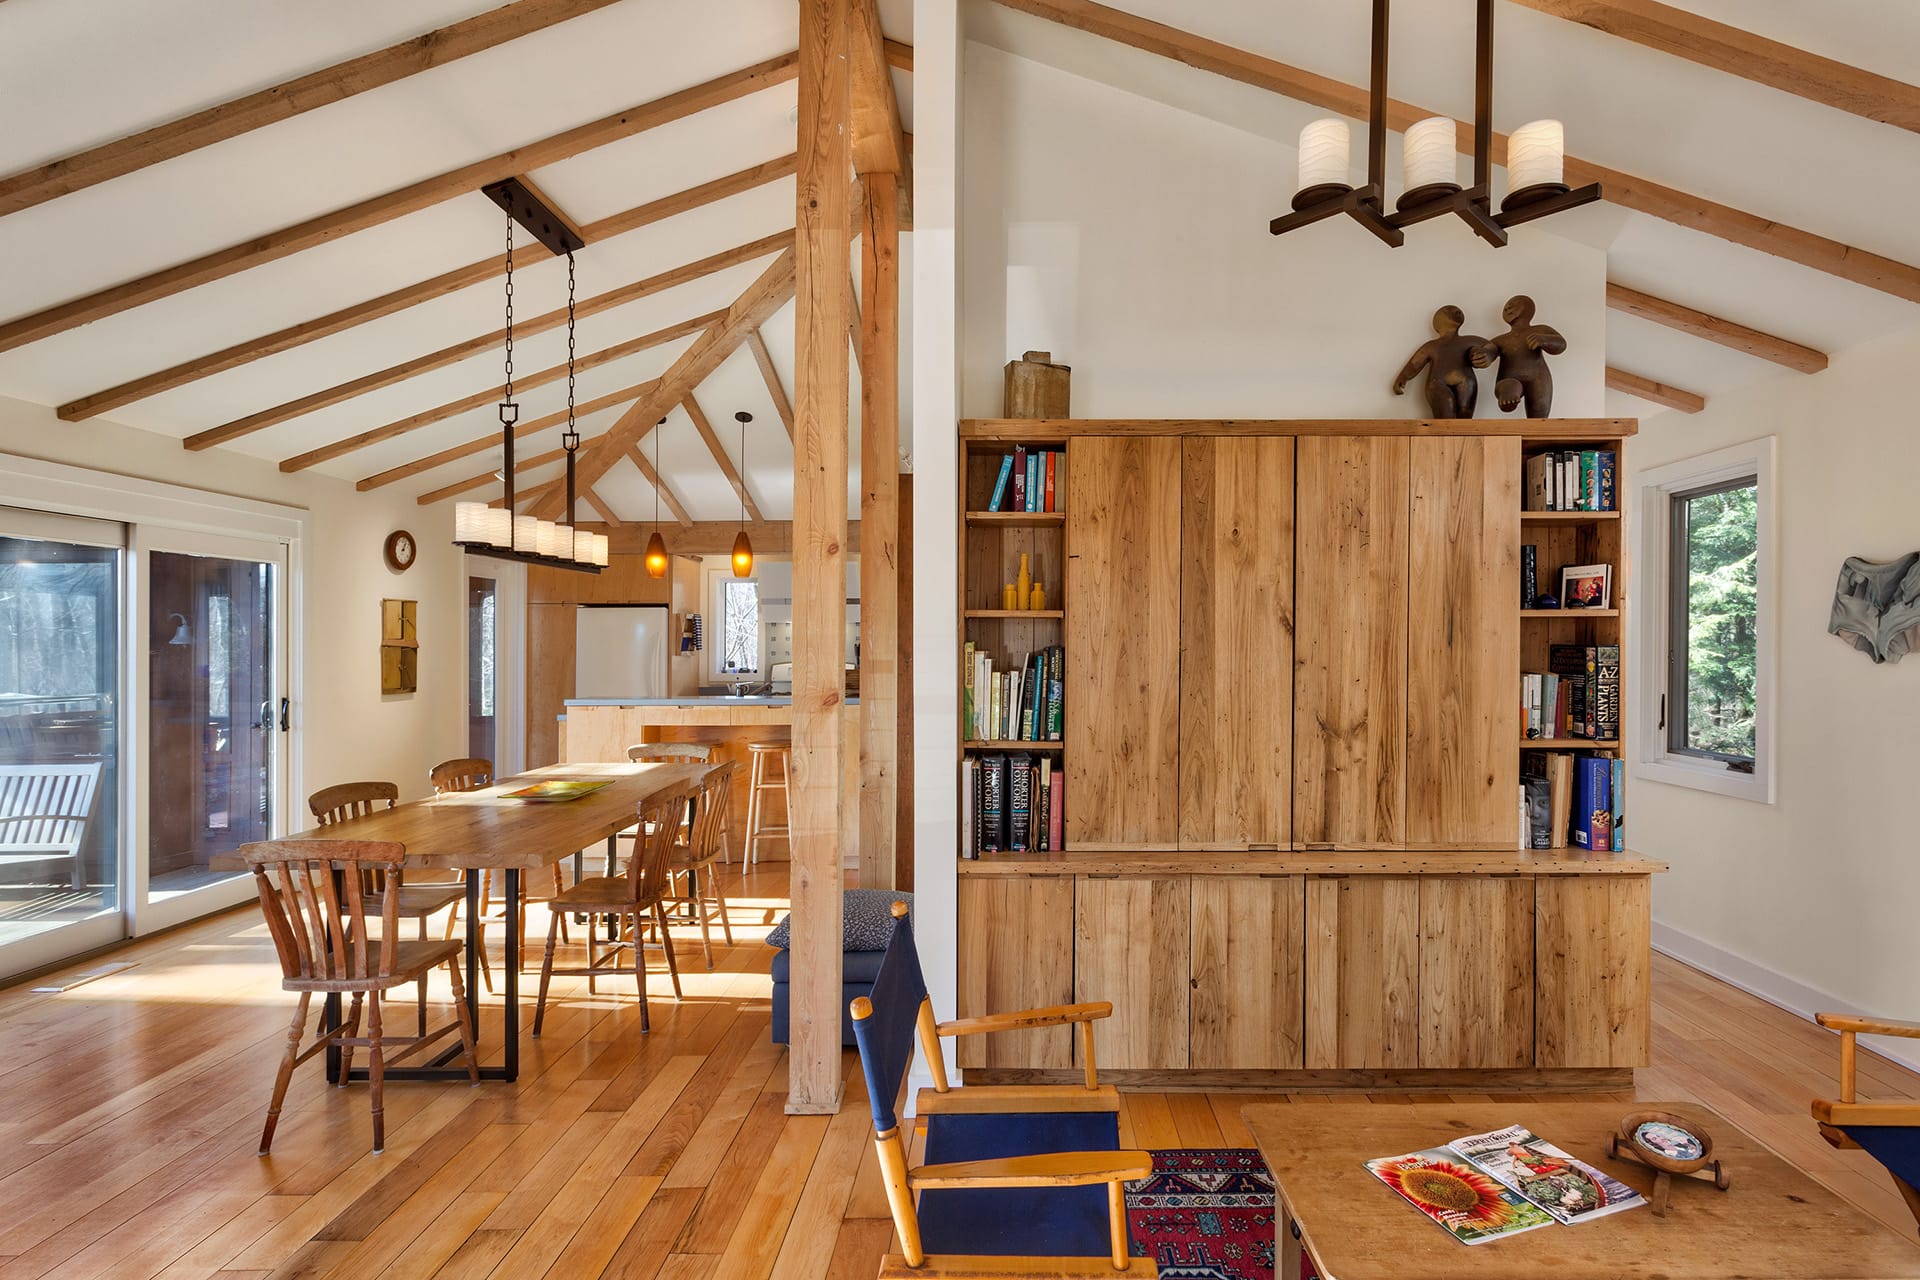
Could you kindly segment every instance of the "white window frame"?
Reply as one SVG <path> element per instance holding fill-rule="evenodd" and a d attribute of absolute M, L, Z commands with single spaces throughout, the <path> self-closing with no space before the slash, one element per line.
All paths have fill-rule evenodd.
<path fill-rule="evenodd" d="M 708 570 L 706 575 L 707 593 L 711 604 L 710 623 L 707 629 L 706 658 L 707 673 L 712 683 L 719 684 L 757 683 L 768 678 L 767 671 L 764 619 L 762 614 L 759 669 L 751 672 L 735 672 L 722 669 L 725 650 L 725 595 L 728 584 L 744 581 L 754 585 L 759 608 L 764 611 L 765 599 L 759 594 L 760 580 L 757 574 L 744 579 L 736 578 L 728 565 Z"/>
<path fill-rule="evenodd" d="M 1634 777 L 1766 804 L 1774 803 L 1776 787 L 1776 540 L 1775 437 L 1767 436 L 1647 470 L 1636 479 L 1638 538 L 1636 591 L 1641 602 L 1637 632 L 1638 697 L 1633 734 Z M 1756 486 L 1756 599 L 1755 740 L 1753 773 L 1733 772 L 1719 761 L 1670 751 L 1661 721 L 1662 700 L 1668 689 L 1668 658 L 1671 643 L 1670 568 L 1672 505 L 1675 494 L 1750 477 Z"/>

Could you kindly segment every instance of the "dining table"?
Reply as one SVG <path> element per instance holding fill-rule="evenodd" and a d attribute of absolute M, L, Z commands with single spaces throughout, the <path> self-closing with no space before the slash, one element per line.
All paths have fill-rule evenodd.
<path fill-rule="evenodd" d="M 492 785 L 475 791 L 446 793 L 283 837 L 287 840 L 356 840 L 397 842 L 405 846 L 404 870 L 454 870 L 464 874 L 466 914 L 466 999 L 477 1038 L 480 1034 L 478 960 L 482 937 L 481 883 L 484 872 L 501 874 L 504 918 L 503 1048 L 501 1065 L 481 1067 L 482 1080 L 514 1081 L 518 1071 L 520 957 L 517 921 L 521 905 L 523 873 L 543 869 L 572 857 L 578 879 L 585 851 L 604 842 L 612 867 L 618 834 L 635 827 L 641 807 L 661 792 L 701 781 L 713 766 L 702 763 L 618 763 L 555 764 L 499 779 Z M 428 1063 L 385 1069 L 387 1080 L 468 1078 L 457 1042 Z M 513 793 L 556 781 L 602 782 L 606 784 L 567 799 L 516 798 Z M 328 1031 L 340 1024 L 340 999 L 337 993 L 328 996 L 323 1023 Z M 210 860 L 215 870 L 247 870 L 245 862 L 235 853 Z M 339 1083 L 341 1060 L 337 1046 L 327 1052 L 328 1081 Z M 365 1068 L 354 1068 L 351 1079 L 365 1079 Z"/>

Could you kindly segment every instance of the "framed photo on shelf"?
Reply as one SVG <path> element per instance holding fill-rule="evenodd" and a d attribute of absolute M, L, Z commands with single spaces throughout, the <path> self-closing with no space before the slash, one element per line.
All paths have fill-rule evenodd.
<path fill-rule="evenodd" d="M 1560 591 L 1560 605 L 1562 609 L 1607 609 L 1611 607 L 1611 566 L 1607 564 L 1566 566 L 1561 570 Z"/>

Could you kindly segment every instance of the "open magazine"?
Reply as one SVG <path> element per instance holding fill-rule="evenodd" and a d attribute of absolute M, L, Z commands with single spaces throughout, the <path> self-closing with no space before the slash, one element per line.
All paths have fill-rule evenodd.
<path fill-rule="evenodd" d="M 1565 1224 L 1603 1216 L 1645 1203 L 1643 1198 L 1631 1188 L 1537 1137 L 1523 1125 L 1517 1125 L 1488 1133 L 1463 1137 L 1444 1147 L 1367 1162 L 1368 1169 L 1419 1210 L 1464 1243 L 1473 1245 L 1558 1222 Z"/>

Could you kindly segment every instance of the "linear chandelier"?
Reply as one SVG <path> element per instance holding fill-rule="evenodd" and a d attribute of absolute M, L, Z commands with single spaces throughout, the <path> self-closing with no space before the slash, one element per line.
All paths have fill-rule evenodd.
<path fill-rule="evenodd" d="M 1496 248 L 1506 244 L 1510 227 L 1599 200 L 1603 193 L 1597 183 L 1571 191 L 1564 181 L 1564 131 L 1560 120 L 1538 120 L 1516 129 L 1508 140 L 1508 191 L 1496 214 L 1491 203 L 1493 0 L 1476 0 L 1475 108 L 1472 186 L 1463 189 L 1456 180 L 1456 124 L 1449 117 L 1432 117 L 1412 123 L 1403 134 L 1403 190 L 1390 214 L 1385 209 L 1385 167 L 1389 0 L 1373 0 L 1367 182 L 1358 189 L 1349 184 L 1349 122 L 1339 118 L 1316 119 L 1300 133 L 1298 188 L 1292 200 L 1293 212 L 1271 220 L 1270 232 L 1276 236 L 1345 212 L 1393 248 L 1402 245 L 1404 227 L 1453 212 Z"/>
<path fill-rule="evenodd" d="M 576 457 L 581 441 L 575 420 L 575 250 L 585 243 L 530 190 L 514 178 L 487 187 L 484 192 L 506 211 L 504 363 L 503 400 L 496 406 L 502 434 L 503 494 L 500 507 L 476 501 L 456 502 L 454 543 L 461 548 L 490 556 L 596 574 L 609 563 L 609 537 L 575 527 Z M 521 223 L 552 251 L 565 254 L 567 265 L 567 414 L 562 443 L 565 454 L 565 521 L 554 522 L 515 512 L 515 430 L 520 410 L 513 393 L 513 303 L 514 227 Z"/>

